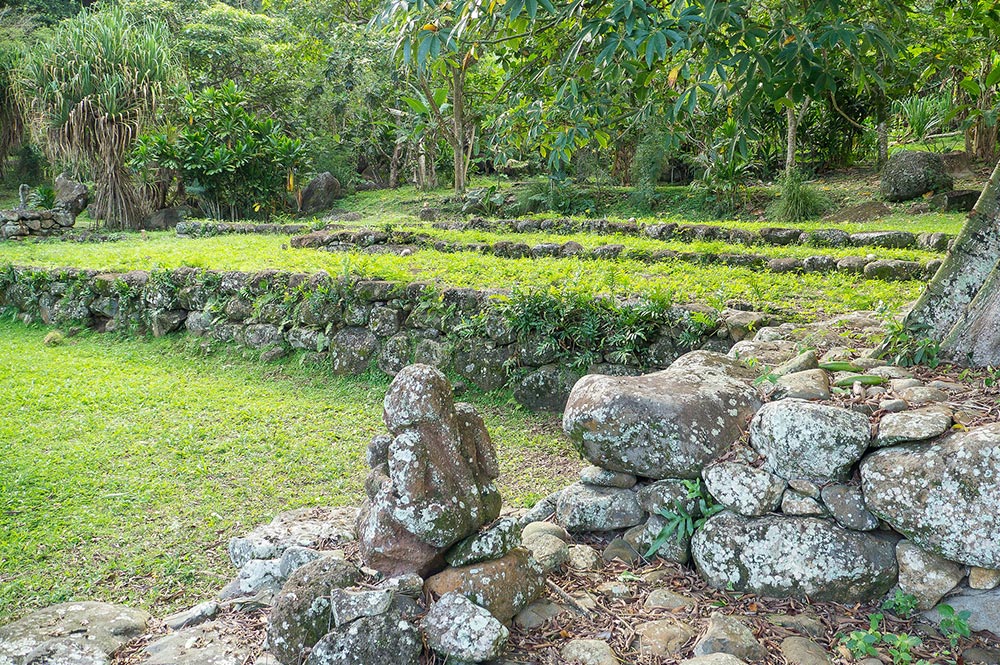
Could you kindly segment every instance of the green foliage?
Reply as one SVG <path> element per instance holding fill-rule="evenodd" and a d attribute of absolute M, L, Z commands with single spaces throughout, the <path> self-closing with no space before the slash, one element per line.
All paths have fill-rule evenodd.
<path fill-rule="evenodd" d="M 971 633 L 968 620 L 971 616 L 971 612 L 967 610 L 956 612 L 952 606 L 945 604 L 941 604 L 936 608 L 940 616 L 940 628 L 942 632 L 949 641 L 953 649 L 956 649 L 961 639 L 970 637 Z"/>
<path fill-rule="evenodd" d="M 286 191 L 294 191 L 299 175 L 306 166 L 306 152 L 302 141 L 287 136 L 281 126 L 269 118 L 264 118 L 246 109 L 246 96 L 230 81 L 218 89 L 210 88 L 183 96 L 179 113 L 187 121 L 179 126 L 170 126 L 142 137 L 136 147 L 133 163 L 141 169 L 161 169 L 176 175 L 189 193 L 198 197 L 203 208 L 215 218 L 267 217 L 288 206 Z"/>
<path fill-rule="evenodd" d="M 931 327 L 927 324 L 921 323 L 907 323 L 886 315 L 883 307 L 883 319 L 886 332 L 882 344 L 879 349 L 879 357 L 886 358 L 896 365 L 907 367 L 907 366 L 924 365 L 932 368 L 937 366 L 940 361 L 938 357 L 940 346 L 939 342 L 926 336 Z"/>
<path fill-rule="evenodd" d="M 28 198 L 28 203 L 32 208 L 46 210 L 54 208 L 56 201 L 56 194 L 54 188 L 48 185 L 39 185 L 32 190 Z"/>
<path fill-rule="evenodd" d="M 905 633 L 899 634 L 890 634 L 883 635 L 883 642 L 887 645 L 889 653 L 893 661 L 893 665 L 909 665 L 914 662 L 911 651 L 922 644 L 922 640 L 916 636 L 911 636 Z"/>
<path fill-rule="evenodd" d="M 697 530 L 701 528 L 710 517 L 724 510 L 724 506 L 717 504 L 702 484 L 701 479 L 682 481 L 687 489 L 687 500 L 675 500 L 671 508 L 663 509 L 659 513 L 666 521 L 664 526 L 654 539 L 644 556 L 648 558 L 654 555 L 669 538 L 674 537 L 680 542 L 685 542 L 691 538 Z M 687 507 L 690 502 L 694 508 L 689 511 Z"/>
<path fill-rule="evenodd" d="M 908 618 L 913 615 L 917 608 L 919 603 L 917 598 L 911 594 L 905 593 L 896 588 L 894 595 L 884 601 L 882 608 L 895 614 L 903 618 Z"/>
<path fill-rule="evenodd" d="M 579 186 L 563 178 L 550 178 L 543 181 L 535 181 L 517 191 L 517 201 L 514 213 L 520 215 L 548 211 L 564 215 L 577 215 L 593 213 L 596 206 L 593 197 Z"/>
<path fill-rule="evenodd" d="M 821 216 L 829 207 L 829 202 L 823 194 L 814 188 L 808 185 L 803 173 L 798 169 L 793 169 L 789 172 L 784 174 L 781 179 L 781 192 L 768 211 L 770 218 L 782 223 L 796 224 Z"/>
<path fill-rule="evenodd" d="M 645 360 L 643 351 L 659 333 L 661 328 L 674 322 L 676 317 L 670 295 L 650 296 L 634 302 L 620 303 L 613 299 L 597 297 L 593 294 L 565 289 L 533 290 L 515 288 L 510 296 L 497 301 L 497 310 L 508 322 L 518 339 L 538 340 L 540 353 L 553 353 L 560 363 L 576 371 L 585 371 L 605 358 L 614 363 L 642 366 Z"/>
<path fill-rule="evenodd" d="M 36 142 L 43 145 L 54 163 L 87 167 L 91 172 L 96 185 L 90 213 L 117 228 L 137 227 L 146 206 L 126 166 L 126 160 L 137 136 L 149 122 L 167 83 L 174 78 L 176 72 L 167 31 L 162 24 L 135 19 L 116 5 L 99 11 L 89 10 L 59 24 L 26 55 L 19 71 L 18 94 L 24 108 L 28 110 Z"/>
<path fill-rule="evenodd" d="M 869 617 L 869 629 L 852 631 L 849 635 L 842 637 L 841 642 L 848 650 L 855 659 L 878 656 L 878 645 L 882 642 L 883 636 L 880 627 L 883 618 L 883 614 L 874 614 Z"/>
<path fill-rule="evenodd" d="M 943 123 L 951 108 L 951 101 L 945 95 L 928 95 L 915 95 L 896 102 L 895 107 L 896 112 L 901 115 L 909 130 L 909 138 L 915 141 L 922 142 L 936 129 Z"/>

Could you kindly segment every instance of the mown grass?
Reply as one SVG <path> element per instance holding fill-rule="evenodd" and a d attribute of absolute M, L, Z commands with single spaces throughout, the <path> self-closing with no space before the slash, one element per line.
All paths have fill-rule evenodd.
<path fill-rule="evenodd" d="M 424 249 L 406 257 L 389 254 L 344 253 L 289 249 L 287 236 L 222 236 L 194 239 L 179 239 L 169 232 L 159 232 L 112 243 L 24 243 L 5 248 L 0 258 L 16 265 L 46 267 L 72 267 L 113 271 L 183 267 L 250 271 L 276 269 L 306 272 L 325 270 L 335 276 L 347 275 L 404 282 L 431 281 L 443 286 L 486 288 L 553 288 L 622 295 L 654 294 L 673 297 L 677 302 L 721 302 L 738 298 L 760 309 L 780 312 L 792 318 L 813 319 L 822 315 L 872 309 L 880 303 L 896 308 L 918 296 L 923 284 L 916 282 L 884 282 L 841 273 L 778 274 L 723 266 L 672 261 L 650 264 L 633 260 L 583 260 L 572 258 L 508 259 L 471 252 L 444 253 Z"/>
<path fill-rule="evenodd" d="M 370 437 L 381 430 L 381 401 L 389 380 L 383 377 L 334 378 L 323 368 L 302 366 L 294 356 L 278 364 L 260 364 L 252 354 L 223 346 L 206 351 L 191 338 L 157 340 L 82 333 L 53 348 L 42 344 L 49 329 L 24 325 L 7 318 L 0 320 L 0 402 L 5 406 L 0 425 L 0 625 L 44 605 L 75 599 L 97 599 L 145 607 L 159 616 L 212 595 L 235 574 L 224 553 L 227 541 L 284 510 L 304 506 L 357 504 L 363 497 L 364 449 Z M 503 462 L 500 488 L 508 503 L 527 504 L 567 482 L 580 463 L 553 418 L 525 413 L 506 404 L 507 395 L 492 397 L 466 396 L 483 412 Z"/>

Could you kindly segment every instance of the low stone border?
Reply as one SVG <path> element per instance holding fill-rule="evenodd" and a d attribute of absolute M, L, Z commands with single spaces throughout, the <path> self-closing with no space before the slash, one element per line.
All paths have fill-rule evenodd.
<path fill-rule="evenodd" d="M 604 219 L 589 220 L 555 219 L 492 219 L 474 218 L 466 222 L 441 222 L 434 224 L 436 228 L 455 230 L 477 230 L 519 233 L 549 232 L 566 234 L 582 232 L 642 236 L 656 239 L 689 241 L 696 240 L 708 241 L 717 240 L 748 245 L 811 245 L 819 247 L 839 247 L 916 248 L 941 252 L 947 251 L 954 236 L 942 233 L 915 233 L 894 230 L 863 232 L 850 234 L 838 228 L 830 228 L 805 231 L 795 228 L 769 227 L 756 231 L 703 224 L 678 224 L 674 223 L 643 225 L 633 222 L 614 222 Z"/>
<path fill-rule="evenodd" d="M 504 292 L 454 288 L 438 289 L 427 283 L 400 284 L 375 280 L 339 281 L 324 272 L 312 274 L 265 271 L 256 273 L 207 271 L 191 268 L 152 272 L 136 271 L 121 274 L 61 269 L 44 270 L 13 267 L 0 271 L 0 308 L 11 308 L 27 321 L 38 319 L 53 325 L 87 325 L 98 329 L 149 332 L 157 336 L 183 331 L 218 342 L 233 342 L 262 351 L 265 358 L 275 359 L 293 350 L 306 351 L 311 361 L 327 365 L 336 374 L 361 374 L 374 367 L 390 376 L 415 361 L 453 372 L 486 392 L 512 386 L 517 400 L 530 408 L 560 410 L 579 374 L 566 368 L 571 362 L 549 343 L 546 333 L 515 330 L 503 312 Z M 670 306 L 653 316 L 638 343 L 626 353 L 598 339 L 587 353 L 585 370 L 626 375 L 665 367 L 691 348 L 709 348 L 723 351 L 771 321 L 769 315 L 731 310 L 709 314 L 704 306 Z M 632 305 L 595 297 L 592 306 L 610 313 Z"/>
<path fill-rule="evenodd" d="M 75 216 L 66 209 L 57 208 L 50 210 L 28 210 L 24 209 L 10 210 L 0 210 L 0 239 L 11 239 L 15 240 L 33 236 L 46 236 L 59 233 L 64 229 L 72 227 L 75 223 Z"/>
<path fill-rule="evenodd" d="M 420 249 L 430 249 L 447 253 L 468 251 L 508 258 L 574 257 L 585 259 L 626 259 L 652 263 L 667 261 L 682 261 L 699 264 L 716 264 L 777 272 L 838 272 L 862 274 L 869 278 L 890 281 L 900 281 L 931 278 L 942 264 L 938 258 L 926 263 L 878 258 L 874 255 L 838 258 L 827 254 L 801 258 L 770 258 L 761 255 L 744 253 L 706 253 L 663 250 L 652 252 L 628 248 L 620 244 L 602 245 L 589 251 L 577 242 L 529 244 L 505 241 L 493 243 L 455 243 L 439 240 L 425 233 L 405 231 L 383 231 L 371 229 L 342 229 L 316 231 L 291 239 L 291 247 L 321 249 L 327 251 L 351 251 L 360 249 L 367 252 L 406 255 Z"/>
<path fill-rule="evenodd" d="M 331 214 L 321 220 L 308 223 L 292 223 L 288 224 L 268 223 L 235 222 L 193 221 L 183 221 L 176 224 L 175 229 L 176 235 L 180 237 L 207 237 L 234 234 L 241 235 L 254 234 L 271 235 L 296 234 L 307 233 L 318 228 L 327 229 L 337 227 L 333 222 L 354 221 L 362 220 L 362 215 L 354 212 Z"/>

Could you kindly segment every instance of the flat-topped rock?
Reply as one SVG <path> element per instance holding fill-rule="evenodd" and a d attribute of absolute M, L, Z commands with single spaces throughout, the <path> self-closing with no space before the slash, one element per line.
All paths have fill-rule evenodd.
<path fill-rule="evenodd" d="M 358 512 L 356 508 L 304 508 L 280 513 L 268 524 L 258 527 L 245 536 L 232 538 L 228 543 L 228 552 L 233 565 L 240 569 L 252 559 L 271 559 L 280 557 L 286 549 L 297 546 L 314 549 L 335 547 L 354 540 L 354 525 Z"/>
<path fill-rule="evenodd" d="M 563 428 L 590 462 L 603 468 L 649 478 L 695 478 L 706 464 L 739 438 L 742 425 L 761 405 L 756 391 L 750 384 L 752 378 L 748 370 L 722 355 L 699 350 L 683 356 L 666 370 L 638 377 L 586 376 L 575 385 L 564 414 Z"/>

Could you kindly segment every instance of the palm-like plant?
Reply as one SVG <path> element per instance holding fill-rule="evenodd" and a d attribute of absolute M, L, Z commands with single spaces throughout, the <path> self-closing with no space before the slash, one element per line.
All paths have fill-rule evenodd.
<path fill-rule="evenodd" d="M 128 155 L 137 137 L 152 117 L 163 89 L 173 75 L 168 33 L 162 25 L 133 19 L 119 8 L 113 6 L 99 11 L 86 11 L 61 23 L 54 29 L 50 39 L 40 43 L 28 53 L 22 65 L 18 93 L 29 116 L 37 139 L 54 162 L 79 165 L 90 170 L 95 183 L 92 212 L 112 228 L 136 228 L 146 204 L 126 165 Z"/>
<path fill-rule="evenodd" d="M 7 157 L 21 142 L 24 127 L 22 109 L 14 91 L 15 76 L 20 63 L 23 39 L 29 28 L 29 22 L 22 16 L 15 15 L 11 8 L 0 8 L 0 178 L 5 175 Z"/>

